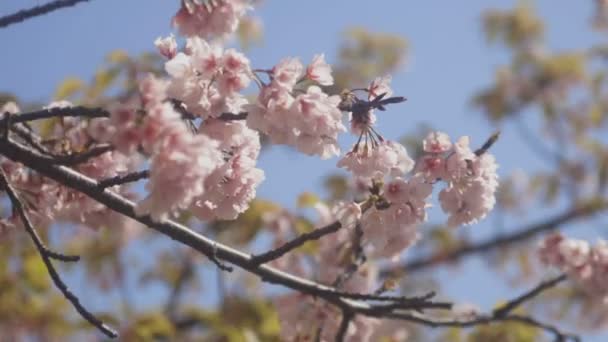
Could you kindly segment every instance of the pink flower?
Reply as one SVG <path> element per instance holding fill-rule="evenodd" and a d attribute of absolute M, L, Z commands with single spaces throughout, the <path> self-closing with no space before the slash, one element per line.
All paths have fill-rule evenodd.
<path fill-rule="evenodd" d="M 332 75 L 331 76 L 332 71 L 331 66 L 325 62 L 324 54 L 322 54 L 313 56 L 313 61 L 308 66 L 306 70 L 306 78 L 316 82 L 321 85 L 326 86 L 332 85 L 334 81 Z"/>
<path fill-rule="evenodd" d="M 349 229 L 353 229 L 358 222 L 361 218 L 362 214 L 361 207 L 357 203 L 351 202 L 338 202 L 332 209 L 333 216 L 340 222 L 343 228 Z"/>
<path fill-rule="evenodd" d="M 160 37 L 157 38 L 154 43 L 156 47 L 161 55 L 168 59 L 172 59 L 177 53 L 177 43 L 174 36 L 172 34 L 169 36 L 164 38 Z"/>
<path fill-rule="evenodd" d="M 404 146 L 395 142 L 386 140 L 382 142 L 377 146 L 373 148 L 367 145 L 351 151 L 347 153 L 338 162 L 337 166 L 344 168 L 352 173 L 356 177 L 369 179 L 373 178 L 377 179 L 381 179 L 387 176 L 401 176 L 413 169 L 414 163 L 409 156 Z"/>
<path fill-rule="evenodd" d="M 263 88 L 258 97 L 257 104 L 248 108 L 249 114 L 246 122 L 250 128 L 258 130 L 268 135 L 273 143 L 290 145 L 295 147 L 301 152 L 311 155 L 318 155 L 322 158 L 326 159 L 339 154 L 339 148 L 337 142 L 338 134 L 346 130 L 342 123 L 342 114 L 338 107 L 340 100 L 338 96 L 329 96 L 316 86 L 309 87 L 306 93 L 298 95 L 295 99 L 290 95 L 288 91 L 273 81 L 270 85 Z"/>
<path fill-rule="evenodd" d="M 390 87 L 390 82 L 391 84 L 392 77 L 387 75 L 383 77 L 379 77 L 373 80 L 367 89 L 368 91 L 368 96 L 369 100 L 373 100 L 380 95 L 385 94 L 385 98 L 390 97 L 393 93 Z"/>
<path fill-rule="evenodd" d="M 7 101 L 0 109 L 0 115 L 3 115 L 4 113 L 15 114 L 20 112 L 20 110 L 18 106 L 15 102 L 11 101 Z"/>
<path fill-rule="evenodd" d="M 201 126 L 199 133 L 209 137 L 217 142 L 219 149 L 224 151 L 225 163 L 213 171 L 205 181 L 203 195 L 196 198 L 190 208 L 196 216 L 203 220 L 220 219 L 228 220 L 237 218 L 239 214 L 244 212 L 249 206 L 250 201 L 255 198 L 257 186 L 264 180 L 264 174 L 262 170 L 255 168 L 256 162 L 260 149 L 259 135 L 241 122 L 225 122 L 220 120 L 208 119 Z"/>
<path fill-rule="evenodd" d="M 555 267 L 566 273 L 571 278 L 577 282 L 582 289 L 590 295 L 596 297 L 605 302 L 608 298 L 608 287 L 607 283 L 608 279 L 607 273 L 608 269 L 608 242 L 604 240 L 600 240 L 592 247 L 587 241 L 567 238 L 558 233 L 548 235 L 539 245 L 538 254 L 540 259 L 544 264 Z"/>
<path fill-rule="evenodd" d="M 207 2 L 200 4 L 189 2 L 182 2 L 182 6 L 173 19 L 173 25 L 179 29 L 180 34 L 187 36 L 198 36 L 202 38 L 224 38 L 232 33 L 237 29 L 240 19 L 251 7 L 248 1 L 244 0 L 222 0 L 214 2 Z"/>
<path fill-rule="evenodd" d="M 203 195 L 204 189 L 204 182 L 218 166 L 222 161 L 221 155 L 217 149 L 217 143 L 203 135 L 192 136 L 185 128 L 181 133 L 165 136 L 157 151 L 153 156 L 151 161 L 149 181 L 146 185 L 147 195 L 145 199 L 139 202 L 136 207 L 136 213 L 140 215 L 149 214 L 154 220 L 159 221 L 164 219 L 170 214 L 178 210 L 187 208 L 197 196 Z"/>
<path fill-rule="evenodd" d="M 448 135 L 442 132 L 430 132 L 423 142 L 423 150 L 428 153 L 443 153 L 447 152 L 452 148 L 452 144 Z"/>
<path fill-rule="evenodd" d="M 278 63 L 272 70 L 272 78 L 276 85 L 284 88 L 288 90 L 292 89 L 303 74 L 303 66 L 299 59 L 295 58 L 285 58 Z"/>

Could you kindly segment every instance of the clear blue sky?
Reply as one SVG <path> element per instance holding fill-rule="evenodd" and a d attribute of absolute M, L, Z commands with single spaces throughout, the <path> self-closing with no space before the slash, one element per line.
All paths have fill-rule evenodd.
<path fill-rule="evenodd" d="M 332 61 L 341 33 L 349 26 L 364 26 L 374 31 L 395 33 L 407 38 L 411 48 L 408 63 L 392 77 L 395 94 L 406 96 L 409 100 L 380 115 L 378 127 L 385 137 L 396 139 L 425 122 L 454 136 L 469 135 L 479 144 L 494 131 L 470 105 L 471 95 L 491 82 L 496 67 L 508 61 L 508 56 L 501 48 L 487 46 L 480 30 L 480 14 L 487 8 L 512 8 L 517 2 L 504 0 L 435 1 L 277 1 L 267 0 L 256 13 L 263 19 L 265 33 L 263 45 L 253 49 L 249 55 L 255 67 L 269 67 L 285 56 L 298 56 L 307 61 L 316 53 L 324 52 Z M 4 42 L 0 67 L 0 91 L 9 91 L 27 101 L 49 101 L 58 82 L 69 75 L 90 79 L 108 51 L 119 48 L 134 54 L 152 50 L 154 38 L 170 33 L 169 19 L 176 9 L 178 1 L 120 0 L 94 0 L 69 9 L 0 30 L 0 42 Z M 299 192 L 320 190 L 322 176 L 335 169 L 336 160 L 322 161 L 295 153 L 283 148 L 274 148 L 263 156 L 260 166 L 265 170 L 267 179 L 260 188 L 259 196 L 292 206 Z M 546 24 L 548 45 L 553 51 L 588 46 L 602 38 L 589 30 L 588 21 L 592 12 L 592 1 L 566 1 L 545 0 L 533 2 Z M 445 289 L 449 297 L 476 303 L 486 308 L 522 289 L 510 289 L 506 281 L 487 272 L 483 261 L 473 259 L 457 270 L 440 271 L 442 279 L 451 281 Z M 530 154 L 522 153 L 525 149 L 510 126 L 505 126 L 500 141 L 492 150 L 501 165 L 500 174 L 507 175 L 517 169 L 531 170 L 544 166 Z M 38 4 L 43 1 L 8 0 L 0 3 L 0 15 Z M 483 236 L 490 234 L 491 219 L 469 228 L 469 234 Z M 526 218 L 526 223 L 545 213 Z"/>

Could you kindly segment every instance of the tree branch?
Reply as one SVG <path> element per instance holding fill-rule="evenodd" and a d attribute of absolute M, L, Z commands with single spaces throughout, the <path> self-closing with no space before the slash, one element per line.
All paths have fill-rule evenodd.
<path fill-rule="evenodd" d="M 380 272 L 381 277 L 387 277 L 404 272 L 413 272 L 422 270 L 428 267 L 443 263 L 452 262 L 456 262 L 465 257 L 479 253 L 488 252 L 495 248 L 501 247 L 523 242 L 536 235 L 557 229 L 561 225 L 575 221 L 604 210 L 608 209 L 608 203 L 595 201 L 582 204 L 574 207 L 563 213 L 541 222 L 532 224 L 519 229 L 513 233 L 500 236 L 477 243 L 456 248 L 450 251 L 442 251 L 433 255 L 420 257 L 412 260 L 402 265 L 395 266 L 385 269 Z"/>
<path fill-rule="evenodd" d="M 354 315 L 351 311 L 343 310 L 342 315 L 342 319 L 337 333 L 335 339 L 336 342 L 343 342 L 346 336 L 347 331 L 351 321 L 354 317 Z"/>
<path fill-rule="evenodd" d="M 372 295 L 344 293 L 333 287 L 320 284 L 254 261 L 255 257 L 217 242 L 197 233 L 178 223 L 168 220 L 156 223 L 148 216 L 139 216 L 135 214 L 133 203 L 110 190 L 100 188 L 97 182 L 65 166 L 47 163 L 47 159 L 39 155 L 36 151 L 8 138 L 0 142 L 0 153 L 12 160 L 20 163 L 66 186 L 83 193 L 112 210 L 131 218 L 175 240 L 196 250 L 212 259 L 221 259 L 259 276 L 264 282 L 281 285 L 304 294 L 320 298 L 353 315 L 363 315 L 371 317 L 400 319 L 433 327 L 444 326 L 453 326 L 466 327 L 508 321 L 518 322 L 538 327 L 552 333 L 562 341 L 569 339 L 576 340 L 576 336 L 563 333 L 556 327 L 538 321 L 531 317 L 506 313 L 499 315 L 495 313 L 483 315 L 468 320 L 432 318 L 422 313 L 426 309 L 449 309 L 452 303 L 435 303 L 428 300 L 428 295 L 416 298 L 397 297 L 400 301 L 391 302 L 388 296 L 377 296 L 388 303 L 375 304 Z M 340 229 L 339 223 L 335 223 L 308 234 L 322 235 L 333 229 Z M 511 305 L 518 305 L 531 296 L 525 294 L 513 300 Z M 531 291 L 535 295 L 541 290 Z M 294 241 L 300 241 L 297 237 Z M 286 247 L 284 249 L 294 250 Z"/>
<path fill-rule="evenodd" d="M 342 292 L 332 287 L 320 284 L 254 261 L 254 257 L 250 255 L 217 242 L 197 233 L 178 223 L 168 220 L 160 222 L 155 222 L 148 216 L 139 216 L 135 214 L 134 203 L 107 189 L 101 189 L 96 181 L 64 166 L 48 163 L 46 159 L 27 147 L 8 139 L 0 143 L 0 153 L 12 160 L 20 163 L 64 185 L 80 192 L 105 205 L 110 209 L 133 219 L 173 239 L 198 251 L 211 259 L 222 259 L 259 276 L 263 281 L 284 286 L 311 296 L 321 298 L 341 308 L 346 308 L 356 313 L 361 312 L 378 312 L 376 305 L 350 299 L 369 295 L 353 294 Z M 408 309 L 422 310 L 426 308 L 444 308 L 449 305 L 417 300 L 410 305 Z M 339 229 L 338 224 L 328 225 L 325 230 Z"/>
<path fill-rule="evenodd" d="M 108 337 L 113 338 L 118 336 L 117 332 L 113 330 L 87 310 L 80 302 L 78 298 L 72 293 L 56 271 L 52 263 L 51 258 L 68 262 L 74 262 L 79 260 L 79 256 L 69 256 L 50 251 L 44 244 L 38 235 L 27 215 L 19 198 L 15 191 L 10 184 L 2 168 L 0 168 L 0 183 L 4 188 L 11 201 L 13 208 L 18 214 L 27 232 L 34 243 L 46 267 L 49 274 L 55 285 L 72 304 L 79 314 Z"/>
<path fill-rule="evenodd" d="M 552 279 L 547 280 L 540 283 L 534 288 L 511 300 L 495 310 L 494 309 L 493 315 L 497 317 L 504 316 L 511 312 L 526 301 L 530 300 L 538 295 L 542 292 L 555 286 L 561 282 L 567 279 L 567 277 L 564 273 Z"/>
<path fill-rule="evenodd" d="M 13 123 L 27 122 L 58 117 L 81 117 L 90 118 L 109 117 L 110 113 L 102 108 L 92 108 L 80 106 L 75 106 L 71 107 L 62 107 L 64 108 L 57 107 L 24 113 L 14 114 L 10 116 L 10 121 Z M 7 119 L 1 119 L 0 123 Z"/>
<path fill-rule="evenodd" d="M 263 264 L 279 258 L 289 252 L 301 246 L 307 242 L 313 240 L 317 240 L 326 235 L 337 232 L 342 227 L 339 221 L 335 221 L 329 225 L 319 228 L 307 233 L 302 234 L 295 238 L 276 248 L 265 253 L 253 256 L 251 262 L 254 264 Z"/>
<path fill-rule="evenodd" d="M 122 185 L 127 183 L 139 181 L 139 180 L 148 178 L 150 174 L 150 170 L 143 170 L 129 173 L 124 175 L 120 175 L 104 179 L 98 181 L 98 186 L 103 189 L 117 185 Z"/>
<path fill-rule="evenodd" d="M 32 18 L 34 17 L 43 15 L 62 8 L 74 6 L 81 2 L 90 1 L 88 0 L 55 0 L 57 1 L 50 2 L 46 4 L 30 8 L 30 9 L 21 10 L 17 12 L 0 18 L 0 28 L 6 27 Z"/>

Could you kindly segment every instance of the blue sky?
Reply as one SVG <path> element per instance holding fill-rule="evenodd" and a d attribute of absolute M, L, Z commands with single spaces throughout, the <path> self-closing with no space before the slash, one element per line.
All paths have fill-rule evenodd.
<path fill-rule="evenodd" d="M 378 129 L 386 138 L 397 139 L 422 123 L 427 123 L 454 136 L 471 135 L 475 144 L 483 142 L 494 130 L 470 104 L 471 96 L 491 82 L 496 68 L 509 60 L 509 56 L 500 47 L 487 45 L 481 32 L 480 15 L 486 8 L 511 8 L 518 2 L 504 0 L 432 1 L 278 1 L 266 0 L 257 12 L 264 24 L 264 42 L 249 53 L 253 66 L 263 68 L 271 66 L 285 56 L 298 56 L 307 62 L 314 54 L 324 52 L 330 61 L 334 58 L 341 33 L 350 26 L 363 26 L 373 31 L 394 33 L 405 37 L 409 41 L 410 53 L 407 63 L 393 75 L 393 88 L 396 94 L 406 96 L 409 100 L 379 115 Z M 0 91 L 10 91 L 24 100 L 48 102 L 52 97 L 56 84 L 71 74 L 89 80 L 108 52 L 114 49 L 123 49 L 134 55 L 152 50 L 154 38 L 171 32 L 169 21 L 177 6 L 177 1 L 121 0 L 94 1 L 0 30 L 0 41 L 4 42 L 0 66 Z M 319 191 L 323 175 L 335 170 L 336 159 L 325 161 L 295 153 L 288 149 L 278 147 L 263 155 L 260 165 L 266 172 L 266 180 L 259 189 L 259 196 L 292 207 L 298 194 L 304 191 Z M 603 38 L 589 29 L 588 22 L 592 12 L 592 1 L 569 1 L 539 0 L 532 3 L 546 23 L 548 48 L 555 51 L 589 46 Z M 448 296 L 488 307 L 522 289 L 513 289 L 503 280 L 488 272 L 483 261 L 475 259 L 456 270 L 440 271 L 440 279 L 449 280 L 450 285 L 445 287 Z M 530 154 L 520 153 L 526 149 L 511 126 L 507 125 L 499 142 L 492 150 L 501 165 L 500 174 L 504 176 L 518 169 L 531 170 L 543 167 L 543 163 Z M 33 0 L 12 0 L 0 2 L 0 15 L 41 3 Z M 484 236 L 493 232 L 488 229 L 491 220 L 468 228 L 470 234 Z M 527 218 L 523 223 L 543 217 L 544 212 Z M 349 143 L 345 140 L 343 147 L 348 148 Z"/>

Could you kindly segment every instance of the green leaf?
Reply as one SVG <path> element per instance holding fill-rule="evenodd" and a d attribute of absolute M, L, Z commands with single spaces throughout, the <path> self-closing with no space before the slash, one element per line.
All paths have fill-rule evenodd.
<path fill-rule="evenodd" d="M 84 82 L 78 78 L 74 77 L 68 77 L 58 86 L 55 92 L 55 99 L 59 100 L 66 99 L 72 96 L 84 88 Z"/>

